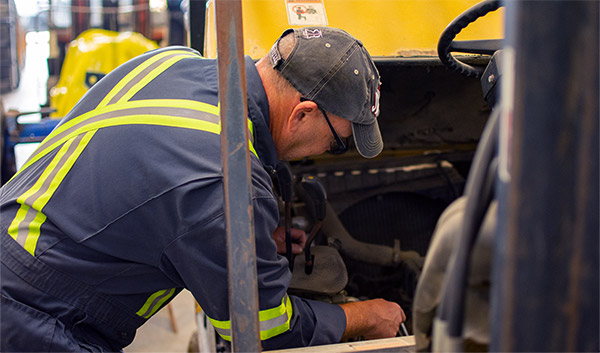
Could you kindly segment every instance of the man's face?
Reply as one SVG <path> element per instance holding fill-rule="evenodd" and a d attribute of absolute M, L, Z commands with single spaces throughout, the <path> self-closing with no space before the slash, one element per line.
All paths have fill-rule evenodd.
<path fill-rule="evenodd" d="M 303 116 L 296 122 L 298 125 L 286 140 L 286 148 L 281 151 L 279 158 L 289 160 L 302 158 L 321 154 L 331 150 L 338 145 L 334 134 L 334 130 L 340 139 L 344 140 L 348 138 L 352 135 L 352 129 L 351 122 L 338 116 L 321 111 L 314 102 L 303 102 L 313 104 L 312 109 L 302 112 Z M 331 124 L 330 128 L 325 115 L 326 114 Z"/>

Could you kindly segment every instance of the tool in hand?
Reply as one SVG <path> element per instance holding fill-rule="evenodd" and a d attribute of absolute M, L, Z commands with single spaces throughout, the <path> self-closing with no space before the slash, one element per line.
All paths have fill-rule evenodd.
<path fill-rule="evenodd" d="M 275 170 L 277 177 L 281 197 L 284 203 L 285 238 L 286 244 L 286 256 L 288 260 L 290 270 L 293 270 L 293 259 L 291 233 L 291 205 L 293 190 L 292 182 L 293 178 L 291 168 L 288 162 L 280 161 L 277 165 Z"/>
<path fill-rule="evenodd" d="M 409 336 L 408 332 L 404 323 L 403 321 L 400 325 L 400 332 L 399 330 L 400 336 Z"/>
<path fill-rule="evenodd" d="M 308 204 L 315 222 L 307 239 L 304 251 L 305 253 L 305 273 L 308 274 L 312 273 L 314 259 L 314 255 L 311 255 L 310 246 L 322 224 L 326 214 L 326 192 L 320 181 L 316 176 L 306 175 L 301 180 L 300 185 L 306 196 L 306 201 Z"/>

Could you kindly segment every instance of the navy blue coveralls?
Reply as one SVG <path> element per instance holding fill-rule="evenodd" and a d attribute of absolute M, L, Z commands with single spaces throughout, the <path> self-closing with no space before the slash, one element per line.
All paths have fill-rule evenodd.
<path fill-rule="evenodd" d="M 193 50 L 182 46 L 154 50 L 124 64 L 95 84 L 37 149 L 19 172 L 0 190 L 1 276 L 1 351 L 46 351 L 119 350 L 131 343 L 138 327 L 185 288 L 190 290 L 221 336 L 230 340 L 225 232 L 216 61 L 202 58 Z M 346 323 L 343 311 L 339 306 L 302 299 L 285 294 L 291 275 L 284 257 L 277 255 L 272 233 L 278 224 L 278 210 L 268 170 L 275 165 L 277 158 L 269 127 L 268 101 L 259 75 L 252 61 L 246 58 L 248 108 L 254 142 L 250 143 L 256 243 L 261 337 L 264 349 L 324 344 L 340 341 Z"/>

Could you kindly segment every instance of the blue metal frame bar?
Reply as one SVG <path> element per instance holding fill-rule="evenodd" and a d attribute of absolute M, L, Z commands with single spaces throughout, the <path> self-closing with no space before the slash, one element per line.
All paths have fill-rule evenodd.
<path fill-rule="evenodd" d="M 507 150 L 502 182 L 499 186 L 498 235 L 496 239 L 492 282 L 491 337 L 490 351 L 569 352 L 600 351 L 599 324 L 599 168 L 599 1 L 558 1 L 507 1 L 507 43 L 514 52 L 514 88 L 506 85 L 510 100 L 503 117 L 507 132 L 501 140 L 501 150 Z M 508 82 L 504 74 L 503 87 Z"/>

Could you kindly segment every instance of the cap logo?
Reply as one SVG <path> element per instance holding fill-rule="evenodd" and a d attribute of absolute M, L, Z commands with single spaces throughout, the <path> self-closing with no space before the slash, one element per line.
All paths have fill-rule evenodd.
<path fill-rule="evenodd" d="M 322 33 L 321 29 L 314 29 L 304 28 L 302 34 L 303 32 L 303 37 L 307 39 L 318 38 L 322 37 Z"/>
<path fill-rule="evenodd" d="M 270 58 L 273 68 L 277 68 L 281 62 L 282 60 L 281 54 L 279 52 L 276 47 L 278 43 L 275 43 L 275 44 L 270 52 Z"/>
<path fill-rule="evenodd" d="M 377 89 L 375 92 L 375 104 L 371 107 L 371 111 L 375 117 L 379 117 L 378 116 L 380 112 L 380 106 L 379 102 L 380 96 L 380 85 L 378 85 Z"/>

